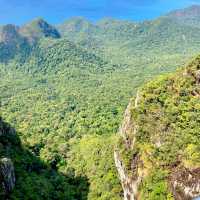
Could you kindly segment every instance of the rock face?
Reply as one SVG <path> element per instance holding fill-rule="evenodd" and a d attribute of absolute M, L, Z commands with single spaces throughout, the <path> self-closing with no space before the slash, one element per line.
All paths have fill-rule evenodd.
<path fill-rule="evenodd" d="M 0 182 L 2 185 L 4 191 L 7 196 L 14 188 L 15 184 L 15 177 L 14 168 L 13 164 L 11 160 L 7 158 L 4 158 L 0 160 Z"/>
<path fill-rule="evenodd" d="M 138 156 L 136 155 L 132 158 L 131 165 L 131 169 L 132 173 L 131 174 L 127 171 L 125 166 L 124 166 L 123 162 L 120 157 L 118 150 L 115 150 L 114 154 L 115 164 L 117 168 L 121 182 L 124 193 L 124 200 L 135 200 L 137 196 L 138 191 L 138 187 L 142 179 L 142 175 L 138 173 Z M 135 126 L 131 116 L 131 111 L 132 103 L 130 103 L 127 108 L 125 112 L 123 123 L 119 131 L 120 134 L 123 139 L 124 144 L 127 151 L 134 148 L 134 140 L 135 142 L 134 134 L 136 133 L 137 129 L 136 124 Z M 137 107 L 139 96 L 137 93 L 137 97 L 135 101 L 135 107 Z"/>
<path fill-rule="evenodd" d="M 15 177 L 14 167 L 13 163 L 10 158 L 6 157 L 9 156 L 9 149 L 11 148 L 11 144 L 9 140 L 9 135 L 12 138 L 17 139 L 13 136 L 15 136 L 15 131 L 13 128 L 9 127 L 7 123 L 3 122 L 2 118 L 0 116 L 0 151 L 1 155 L 0 160 L 0 198 L 4 198 L 7 199 L 12 191 L 14 189 L 16 180 Z M 2 191 L 3 193 L 2 195 L 1 193 Z M 15 142 L 17 142 L 16 139 Z"/>
<path fill-rule="evenodd" d="M 115 164 L 117 168 L 121 182 L 124 193 L 124 200 L 134 200 L 136 199 L 138 187 L 141 180 L 141 178 L 136 175 L 135 177 L 132 176 L 128 174 L 124 166 L 123 167 L 123 162 L 121 160 L 117 151 L 115 151 L 114 154 Z"/>
<path fill-rule="evenodd" d="M 193 200 L 200 196 L 200 153 L 199 120 L 200 113 L 199 109 L 200 103 L 200 55 L 187 66 L 173 75 L 163 77 L 148 84 L 137 94 L 135 101 L 131 101 L 126 110 L 124 115 L 124 119 L 122 125 L 119 130 L 119 140 L 116 146 L 114 153 L 115 164 L 119 175 L 124 193 L 124 200 L 147 200 L 158 199 L 181 200 Z"/>
<path fill-rule="evenodd" d="M 181 200 L 185 199 L 185 200 L 189 199 L 193 199 L 200 196 L 200 169 L 193 170 L 189 170 L 185 168 L 180 169 L 179 167 L 178 169 L 174 170 L 174 171 L 171 176 L 171 186 L 173 193 L 177 200 Z"/>

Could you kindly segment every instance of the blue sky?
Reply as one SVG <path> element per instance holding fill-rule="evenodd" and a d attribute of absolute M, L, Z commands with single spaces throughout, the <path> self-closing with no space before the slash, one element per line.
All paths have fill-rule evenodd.
<path fill-rule="evenodd" d="M 61 22 L 70 17 L 75 16 L 83 16 L 93 21 L 97 20 L 104 17 L 112 17 L 120 19 L 136 20 L 140 20 L 151 19 L 161 15 L 171 10 L 186 7 L 190 5 L 196 4 L 200 4 L 200 0 L 0 0 L 0 24 L 14 23 L 19 25 L 24 23 L 32 19 L 37 17 L 41 17 L 45 19 L 49 22 L 55 24 Z"/>

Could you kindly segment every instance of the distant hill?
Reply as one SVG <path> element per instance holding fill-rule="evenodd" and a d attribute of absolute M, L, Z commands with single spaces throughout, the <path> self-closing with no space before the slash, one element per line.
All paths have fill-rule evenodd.
<path fill-rule="evenodd" d="M 94 23 L 82 18 L 76 18 L 70 19 L 64 23 L 59 25 L 58 28 L 61 32 L 63 36 L 69 40 L 84 46 L 97 52 L 102 54 L 107 57 L 110 57 L 117 62 L 121 62 L 121 57 L 123 57 L 123 62 L 130 63 L 135 63 L 135 57 L 142 56 L 145 61 L 147 54 L 152 56 L 160 52 L 165 52 L 169 57 L 171 56 L 185 54 L 189 55 L 192 52 L 198 52 L 200 44 L 198 43 L 199 39 L 200 29 L 198 25 L 199 21 L 200 21 L 198 13 L 199 6 L 194 6 L 185 9 L 169 13 L 154 20 L 142 22 L 137 22 L 118 20 L 107 18 L 103 19 L 98 22 Z M 179 13 L 185 13 L 184 16 L 179 17 Z"/>
<path fill-rule="evenodd" d="M 173 57 L 174 53 L 181 55 L 185 54 L 190 55 L 198 51 L 200 45 L 198 41 L 200 31 L 199 24 L 200 19 L 199 14 L 200 6 L 193 6 L 188 8 L 171 12 L 170 13 L 155 20 L 142 22 L 137 22 L 118 20 L 110 18 L 106 18 L 94 23 L 93 23 L 82 17 L 75 17 L 67 20 L 61 24 L 54 26 L 50 25 L 44 20 L 40 18 L 34 20 L 20 27 L 18 27 L 11 25 L 4 26 L 0 28 L 0 38 L 2 50 L 0 54 L 8 56 L 3 56 L 5 61 L 6 59 L 14 58 L 16 53 L 18 58 L 20 57 L 19 53 L 24 54 L 26 56 L 21 55 L 22 58 L 26 57 L 30 52 L 30 48 L 43 38 L 51 38 L 55 39 L 64 38 L 76 44 L 86 48 L 93 53 L 99 54 L 110 58 L 117 63 L 121 62 L 121 57 L 123 57 L 123 64 L 126 59 L 126 65 L 135 61 L 135 57 L 142 56 L 145 60 L 146 54 L 153 55 L 158 52 L 164 52 Z M 7 42 L 6 46 L 4 40 L 8 41 Z"/>
<path fill-rule="evenodd" d="M 89 53 L 88 51 L 65 39 L 61 39 L 53 40 L 48 38 L 38 42 L 37 46 L 34 47 L 30 55 L 30 58 L 26 60 L 26 62 L 24 66 L 30 72 L 36 71 L 40 73 L 43 72 L 55 72 L 61 70 L 65 70 L 65 68 L 71 68 L 76 67 L 81 69 L 85 69 L 90 71 L 100 70 L 98 71 L 105 70 L 102 68 L 106 68 L 107 62 L 100 57 L 95 55 L 94 53 Z M 112 68 L 112 66 L 109 67 Z"/>
<path fill-rule="evenodd" d="M 6 62 L 11 59 L 13 59 L 18 55 L 26 55 L 28 52 L 29 54 L 29 45 L 26 39 L 27 38 L 25 38 L 19 34 L 19 27 L 12 25 L 4 25 L 6 26 L 2 26 L 0 30 L 0 62 Z"/>
<path fill-rule="evenodd" d="M 173 10 L 170 14 L 169 12 L 168 18 L 169 17 L 177 21 L 182 24 L 184 24 L 190 26 L 199 27 L 200 23 L 199 20 L 200 22 L 200 6 L 198 5 L 194 5 L 192 6 L 187 8 L 174 11 Z"/>
<path fill-rule="evenodd" d="M 90 34 L 91 32 L 95 33 L 98 28 L 98 27 L 93 24 L 86 19 L 82 17 L 75 17 L 70 19 L 69 19 L 62 23 L 57 26 L 58 29 L 62 35 L 68 35 L 68 34 L 75 38 L 77 35 L 78 34 Z M 73 35 L 74 33 L 78 33 L 77 34 Z"/>

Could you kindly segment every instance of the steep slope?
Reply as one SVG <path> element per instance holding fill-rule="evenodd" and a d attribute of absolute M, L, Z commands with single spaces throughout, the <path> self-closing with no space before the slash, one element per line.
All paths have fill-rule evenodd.
<path fill-rule="evenodd" d="M 115 152 L 115 160 L 124 191 L 124 200 L 130 200 L 138 199 L 140 200 L 173 199 L 177 200 L 190 199 L 200 196 L 200 137 L 199 132 L 200 128 L 199 124 L 200 114 L 199 107 L 200 109 L 200 55 L 186 67 L 182 70 L 170 75 L 162 77 L 148 84 L 139 91 L 136 98 L 132 100 L 127 109 L 120 131 L 120 137 L 118 145 Z"/>
<path fill-rule="evenodd" d="M 10 150 L 8 139 L 9 135 L 8 137 L 9 133 L 11 136 L 12 137 L 14 133 L 13 132 L 7 125 L 7 124 L 3 122 L 1 116 L 0 119 L 0 156 L 0 186 L 0 197 L 5 199 L 9 197 L 9 195 L 13 190 L 14 189 L 16 180 L 15 175 L 13 163 L 11 159 L 7 156 L 11 156 L 5 151 L 7 150 L 7 152 Z"/>
<path fill-rule="evenodd" d="M 18 27 L 14 25 L 9 24 L 1 27 L 0 30 L 0 62 L 8 63 L 9 62 L 14 59 L 20 64 L 25 62 L 27 58 L 29 58 L 31 52 L 33 47 L 35 46 L 38 41 L 44 38 L 60 38 L 60 35 L 58 31 L 54 27 L 50 25 L 42 19 L 39 18 L 21 27 Z"/>
<path fill-rule="evenodd" d="M 64 70 L 69 66 L 72 68 L 77 67 L 81 69 L 90 68 L 91 72 L 98 71 L 103 71 L 107 68 L 106 70 L 114 70 L 114 65 L 110 64 L 104 59 L 97 55 L 93 52 L 89 52 L 80 45 L 76 45 L 65 38 L 60 38 L 60 34 L 54 27 L 50 25 L 42 19 L 39 18 L 21 27 L 17 27 L 13 25 L 9 25 L 3 26 L 0 30 L 0 46 L 1 50 L 0 55 L 0 63 L 7 63 L 9 67 L 14 68 L 31 73 L 39 72 L 40 73 L 49 71 L 54 72 L 60 70 Z"/>

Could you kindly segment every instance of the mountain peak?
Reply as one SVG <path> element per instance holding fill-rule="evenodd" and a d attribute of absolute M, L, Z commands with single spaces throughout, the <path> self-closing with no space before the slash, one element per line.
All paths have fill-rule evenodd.
<path fill-rule="evenodd" d="M 35 40 L 40 38 L 43 37 L 59 38 L 60 36 L 59 32 L 56 29 L 56 28 L 46 22 L 44 19 L 40 18 L 37 18 L 32 21 L 26 24 L 20 28 L 20 33 L 24 36 L 28 38 L 30 40 Z"/>

